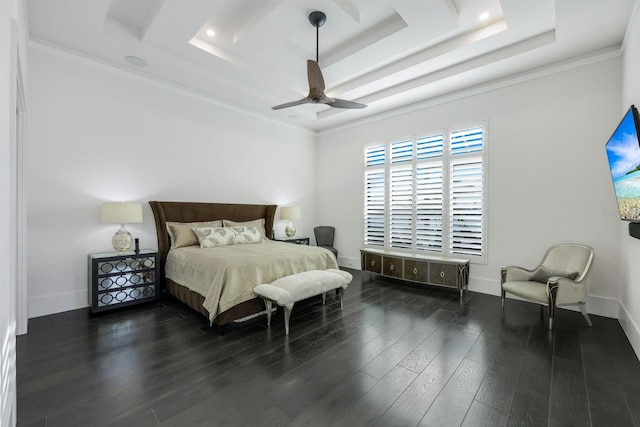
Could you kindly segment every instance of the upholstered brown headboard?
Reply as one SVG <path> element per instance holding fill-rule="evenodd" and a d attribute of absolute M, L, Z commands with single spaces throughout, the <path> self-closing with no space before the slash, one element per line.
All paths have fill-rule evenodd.
<path fill-rule="evenodd" d="M 273 225 L 277 205 L 231 204 L 219 203 L 179 202 L 149 201 L 155 220 L 160 260 L 161 283 L 164 283 L 165 265 L 167 254 L 170 248 L 169 236 L 166 227 L 166 221 L 185 222 L 198 222 L 225 219 L 236 221 L 246 221 L 265 218 L 265 229 L 267 237 L 273 238 Z"/>

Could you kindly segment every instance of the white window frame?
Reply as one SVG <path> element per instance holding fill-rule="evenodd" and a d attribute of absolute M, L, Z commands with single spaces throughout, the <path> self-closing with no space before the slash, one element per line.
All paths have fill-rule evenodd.
<path fill-rule="evenodd" d="M 487 166 L 488 140 L 488 128 L 486 120 L 463 125 L 453 126 L 433 131 L 416 134 L 365 146 L 363 154 L 365 161 L 364 167 L 363 216 L 365 223 L 363 227 L 365 247 L 389 250 L 414 254 L 467 258 L 472 262 L 478 264 L 486 263 L 488 246 L 487 239 L 487 210 L 488 201 L 487 186 L 488 170 Z M 450 191 L 452 187 L 451 176 L 453 165 L 469 159 L 480 159 L 482 165 L 481 192 L 481 247 L 479 255 L 467 253 L 453 252 L 451 230 L 453 222 L 451 208 L 452 204 Z M 438 162 L 442 162 L 442 232 L 441 251 L 424 250 L 418 248 L 417 223 L 417 181 L 416 172 L 419 165 L 433 164 Z M 413 202 L 412 231 L 412 242 L 410 248 L 393 246 L 392 235 L 391 174 L 393 169 L 409 165 L 412 169 L 413 178 L 412 191 Z M 384 172 L 384 244 L 367 244 L 367 185 L 366 178 L 367 174 L 375 171 L 377 173 Z M 482 150 L 478 152 L 451 154 L 451 133 L 471 129 L 482 128 Z M 439 134 L 443 134 L 443 156 L 417 160 L 416 139 L 433 136 Z M 413 155 L 410 161 L 394 163 L 391 157 L 391 145 L 408 140 L 413 140 Z M 385 158 L 383 164 L 368 166 L 366 157 L 369 150 L 374 147 L 384 147 Z"/>

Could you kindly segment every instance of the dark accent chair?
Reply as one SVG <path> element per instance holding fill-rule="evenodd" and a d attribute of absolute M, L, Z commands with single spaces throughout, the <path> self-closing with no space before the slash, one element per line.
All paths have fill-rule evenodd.
<path fill-rule="evenodd" d="M 314 228 L 314 232 L 317 246 L 325 248 L 333 252 L 336 257 L 336 259 L 338 255 L 338 251 L 333 247 L 334 241 L 335 231 L 335 227 L 331 226 L 318 226 Z"/>

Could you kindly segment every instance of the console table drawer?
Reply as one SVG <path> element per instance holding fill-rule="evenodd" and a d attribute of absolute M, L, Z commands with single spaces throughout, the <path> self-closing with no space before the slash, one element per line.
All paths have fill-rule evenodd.
<path fill-rule="evenodd" d="M 383 267 L 384 269 L 383 274 L 390 277 L 401 278 L 403 277 L 403 260 L 399 258 L 394 257 L 384 256 L 383 259 Z"/>
<path fill-rule="evenodd" d="M 420 261 L 410 260 L 405 260 L 404 267 L 404 279 L 419 282 L 428 282 L 429 263 Z"/>
<path fill-rule="evenodd" d="M 451 264 L 435 263 L 429 263 L 429 278 L 428 282 L 434 284 L 453 287 L 458 287 L 457 279 L 456 275 L 457 269 L 455 264 Z"/>
<path fill-rule="evenodd" d="M 380 255 L 367 253 L 363 253 L 363 269 L 374 273 L 381 274 L 382 272 L 382 256 Z"/>

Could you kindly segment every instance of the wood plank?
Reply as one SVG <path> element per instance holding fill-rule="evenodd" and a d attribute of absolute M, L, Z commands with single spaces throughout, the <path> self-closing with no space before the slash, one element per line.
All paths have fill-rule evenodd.
<path fill-rule="evenodd" d="M 553 367 L 553 380 L 550 401 L 550 421 L 557 424 L 590 425 L 590 420 L 588 399 L 584 372 L 582 364 L 578 362 L 564 359 L 559 357 L 555 357 Z"/>
<path fill-rule="evenodd" d="M 487 371 L 487 366 L 465 358 L 452 377 L 440 393 L 419 424 L 419 426 L 460 426 L 464 420 L 467 412 L 470 407 Z"/>
<path fill-rule="evenodd" d="M 431 406 L 456 370 L 462 362 L 466 354 L 473 345 L 477 337 L 467 335 L 461 332 L 452 339 L 423 371 L 418 375 L 416 379 L 389 408 L 376 424 L 380 426 L 398 426 L 417 425 Z"/>
<path fill-rule="evenodd" d="M 417 374 L 407 369 L 398 366 L 393 369 L 363 396 L 360 400 L 343 412 L 333 424 L 335 426 L 372 426 L 391 404 L 404 392 L 407 387 L 416 378 Z"/>
<path fill-rule="evenodd" d="M 463 422 L 462 427 L 501 427 L 506 426 L 507 417 L 504 413 L 475 400 L 472 404 L 467 413 Z"/>

